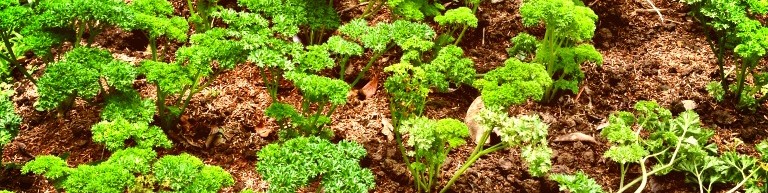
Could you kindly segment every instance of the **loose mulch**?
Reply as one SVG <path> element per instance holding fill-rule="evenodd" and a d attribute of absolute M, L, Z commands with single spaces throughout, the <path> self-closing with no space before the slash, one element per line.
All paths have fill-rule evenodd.
<path fill-rule="evenodd" d="M 703 125 L 716 131 L 713 142 L 726 145 L 738 137 L 746 144 L 737 149 L 742 153 L 754 154 L 753 145 L 766 138 L 767 118 L 764 104 L 757 112 L 737 112 L 733 100 L 716 104 L 704 89 L 707 82 L 717 79 L 715 59 L 698 24 L 687 14 L 688 8 L 676 1 L 656 1 L 665 19 L 663 23 L 645 0 L 586 0 L 585 4 L 592 8 L 600 17 L 593 43 L 603 55 L 605 63 L 582 65 L 586 76 L 580 95 L 565 93 L 551 104 L 529 103 L 509 109 L 511 114 L 540 114 L 549 125 L 550 146 L 553 150 L 553 173 L 572 173 L 582 169 L 609 192 L 618 189 L 619 173 L 617 164 L 601 156 L 609 147 L 607 141 L 600 139 L 597 129 L 613 111 L 630 110 L 637 100 L 654 100 L 666 107 L 674 107 L 683 100 L 695 100 Z M 223 192 L 237 192 L 246 188 L 264 192 L 268 186 L 255 171 L 256 153 L 265 145 L 276 140 L 276 125 L 262 113 L 271 102 L 260 79 L 258 68 L 250 64 L 243 64 L 219 77 L 212 85 L 194 97 L 178 129 L 165 132 L 175 139 L 173 149 L 158 151 L 162 155 L 173 155 L 185 152 L 195 155 L 206 163 L 221 166 L 234 176 L 236 184 Z M 17 110 L 24 118 L 20 134 L 3 152 L 2 162 L 22 164 L 32 159 L 34 155 L 67 155 L 70 166 L 106 159 L 110 154 L 102 146 L 91 141 L 90 126 L 98 122 L 100 108 L 79 100 L 73 109 L 63 114 L 36 111 L 33 106 L 37 96 L 34 85 L 27 81 L 14 83 Z M 369 98 L 351 95 L 348 104 L 339 108 L 332 117 L 336 140 L 346 139 L 358 142 L 368 150 L 368 156 L 362 160 L 361 165 L 372 170 L 376 178 L 376 192 L 414 192 L 412 183 L 394 142 L 383 130 L 389 116 L 387 95 L 380 83 L 376 94 Z M 478 13 L 479 26 L 469 31 L 460 45 L 475 62 L 478 72 L 484 73 L 503 64 L 510 38 L 523 31 L 541 36 L 545 30 L 541 27 L 527 28 L 522 26 L 518 8 L 523 0 L 508 0 L 495 3 L 485 0 Z M 453 192 L 558 192 L 557 183 L 544 178 L 529 176 L 517 149 L 498 151 L 480 159 L 453 186 Z M 112 29 L 97 37 L 97 45 L 112 50 L 116 57 L 136 63 L 149 56 L 146 37 L 141 32 Z M 463 120 L 468 107 L 479 94 L 475 89 L 463 85 L 452 93 L 431 93 L 425 115 L 432 118 L 454 118 Z M 21 192 L 50 192 L 55 190 L 51 183 L 40 176 L 20 174 L 17 169 L 2 169 L 0 173 L 0 188 Z M 645 189 L 649 192 L 697 192 L 693 184 L 687 184 L 680 172 L 652 178 Z M 442 186 L 469 156 L 474 144 L 460 147 L 449 155 L 440 177 Z M 367 82 L 372 77 L 382 84 L 387 76 L 381 70 L 399 59 L 396 52 L 382 58 L 370 71 Z M 554 137 L 578 131 L 596 137 L 598 142 L 553 142 Z M 281 101 L 299 103 L 301 96 L 295 88 L 281 88 Z M 134 85 L 144 97 L 154 97 L 154 87 L 139 78 Z M 337 11 L 356 6 L 357 0 L 336 0 Z M 173 0 L 177 14 L 186 14 L 186 1 Z M 341 14 L 345 21 L 361 13 L 362 6 Z M 220 133 L 218 142 L 206 143 L 212 130 Z M 351 61 L 356 70 L 365 64 L 364 58 Z M 373 21 L 386 21 L 390 15 L 385 11 Z M 180 44 L 159 43 L 168 47 L 171 54 Z M 633 178 L 639 174 L 637 168 L 631 168 L 628 177 Z M 301 192 L 315 192 L 317 187 L 315 183 Z M 28 60 L 30 66 L 41 63 L 33 58 Z M 231 1 L 221 1 L 229 7 L 237 5 Z M 38 69 L 35 74 L 39 76 L 43 71 Z"/>

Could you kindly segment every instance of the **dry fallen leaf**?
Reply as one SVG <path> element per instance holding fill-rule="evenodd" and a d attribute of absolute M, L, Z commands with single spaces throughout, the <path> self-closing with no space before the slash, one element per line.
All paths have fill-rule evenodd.
<path fill-rule="evenodd" d="M 392 141 L 394 139 L 393 130 L 394 128 L 389 119 L 387 118 L 382 117 L 380 121 L 381 121 L 382 127 L 381 133 L 385 135 L 389 141 Z"/>
<path fill-rule="evenodd" d="M 575 141 L 586 142 L 597 143 L 597 142 L 594 137 L 590 136 L 580 132 L 574 132 L 576 133 L 572 133 L 559 136 L 553 141 L 558 142 L 577 142 Z"/>
<path fill-rule="evenodd" d="M 476 118 L 478 114 L 481 110 L 485 108 L 481 97 L 477 97 L 472 103 L 468 109 L 464 121 L 467 126 L 468 126 L 469 130 L 470 137 L 471 137 L 473 142 L 477 144 L 480 143 L 480 135 L 482 134 L 481 127 Z M 489 138 L 485 143 L 487 144 L 491 142 Z"/>
<path fill-rule="evenodd" d="M 264 138 L 268 137 L 272 130 L 270 129 L 265 126 L 264 121 L 260 121 L 256 126 L 255 128 L 255 132 L 261 137 Z"/>
<path fill-rule="evenodd" d="M 375 75 L 370 81 L 359 90 L 359 92 L 365 96 L 365 99 L 371 98 L 376 92 L 378 87 L 378 79 Z"/>

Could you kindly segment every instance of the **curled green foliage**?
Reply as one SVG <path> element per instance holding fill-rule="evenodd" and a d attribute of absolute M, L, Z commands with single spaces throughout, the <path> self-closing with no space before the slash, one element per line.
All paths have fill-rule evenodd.
<path fill-rule="evenodd" d="M 309 113 L 305 113 L 309 116 L 306 117 L 300 113 L 292 106 L 284 103 L 277 102 L 271 104 L 264 112 L 266 116 L 275 119 L 280 128 L 279 135 L 281 139 L 288 139 L 300 136 L 320 136 L 326 138 L 333 136 L 333 131 L 325 127 L 325 126 L 331 122 L 330 117 L 317 113 L 313 114 Z"/>
<path fill-rule="evenodd" d="M 154 175 L 163 188 L 168 188 L 169 190 L 183 192 L 208 192 L 213 193 L 218 192 L 221 188 L 234 185 L 234 181 L 231 175 L 220 167 L 207 165 L 198 158 L 185 153 L 177 156 L 166 156 L 157 160 L 153 166 Z"/>
<path fill-rule="evenodd" d="M 150 99 L 142 99 L 137 92 L 133 91 L 110 95 L 107 99 L 107 103 L 101 112 L 101 118 L 106 121 L 114 121 L 118 119 L 123 119 L 133 123 L 149 123 L 153 121 L 153 117 L 156 112 L 154 101 Z"/>
<path fill-rule="evenodd" d="M 232 37 L 227 29 L 215 28 L 204 32 L 206 33 L 192 35 L 190 39 L 190 46 L 179 48 L 176 54 L 178 62 L 186 63 L 189 72 L 193 77 L 196 76 L 204 77 L 213 75 L 225 70 L 231 70 L 239 63 L 243 62 L 246 55 L 243 46 L 240 42 L 231 40 Z M 219 65 L 214 69 L 214 61 Z"/>
<path fill-rule="evenodd" d="M 390 110 L 395 120 L 406 119 L 412 116 L 420 116 L 424 109 L 426 102 L 426 98 L 429 93 L 429 85 L 426 77 L 426 73 L 422 68 L 413 66 L 407 62 L 399 62 L 401 63 L 394 64 L 385 68 L 384 71 L 391 74 L 385 81 L 384 86 L 387 92 L 390 96 L 389 100 Z"/>
<path fill-rule="evenodd" d="M 435 16 L 439 14 L 444 8 L 441 4 L 427 0 L 386 0 L 386 2 L 389 7 L 393 12 L 395 14 L 403 18 L 410 20 L 423 20 L 427 17 Z"/>
<path fill-rule="evenodd" d="M 50 180 L 58 181 L 57 186 L 68 192 L 99 192 L 118 193 L 125 192 L 129 187 L 134 191 L 136 179 L 144 179 L 144 186 L 154 187 L 155 183 L 159 183 L 160 191 L 195 192 L 215 193 L 224 187 L 233 185 L 234 181 L 228 173 L 219 167 L 204 164 L 198 158 L 185 154 L 177 156 L 166 156 L 157 160 L 157 153 L 150 149 L 134 148 L 129 148 L 117 151 L 106 161 L 96 164 L 84 164 L 74 168 L 67 167 L 66 162 L 60 158 L 53 156 L 39 156 L 24 166 L 21 172 L 26 173 L 32 172 L 36 174 L 41 174 Z M 157 180 L 145 180 L 149 176 L 154 176 Z M 137 174 L 142 176 L 136 178 Z"/>
<path fill-rule="evenodd" d="M 720 102 L 721 102 L 724 100 L 726 93 L 726 92 L 720 83 L 721 82 L 719 82 L 714 81 L 707 84 L 706 89 L 711 97 L 715 99 L 715 101 Z"/>
<path fill-rule="evenodd" d="M 714 144 L 709 143 L 709 139 L 714 135 L 713 131 L 702 127 L 698 115 L 692 111 L 681 112 L 677 117 L 673 117 L 671 112 L 652 101 L 640 101 L 635 104 L 635 113 L 623 112 L 614 113 L 609 119 L 609 126 L 605 127 L 600 133 L 612 143 L 610 149 L 604 153 L 604 156 L 620 164 L 621 176 L 619 191 L 624 191 L 641 181 L 646 181 L 650 175 L 662 175 L 674 171 L 683 171 L 692 174 L 691 181 L 698 182 L 701 192 L 711 189 L 712 183 L 718 182 L 720 177 L 712 174 L 720 173 L 722 164 L 714 158 L 717 150 Z M 626 184 L 623 179 L 631 163 L 639 163 L 644 174 Z M 650 167 L 645 162 L 650 159 L 654 159 L 657 163 Z M 640 133 L 650 133 L 645 137 L 641 137 Z M 645 183 L 641 183 L 640 190 L 645 188 Z M 704 186 L 705 182 L 710 184 Z"/>
<path fill-rule="evenodd" d="M 467 125 L 457 120 L 451 119 L 432 120 L 422 117 L 404 120 L 398 130 L 403 135 L 409 135 L 407 142 L 408 146 L 413 147 L 413 151 L 408 153 L 412 160 L 408 166 L 411 171 L 414 172 L 414 178 L 420 178 L 414 181 L 419 183 L 420 189 L 427 191 L 432 190 L 437 178 L 440 174 L 441 168 L 449 152 L 453 149 L 466 143 L 465 138 L 469 135 Z"/>
<path fill-rule="evenodd" d="M 592 179 L 582 171 L 579 171 L 574 174 L 576 175 L 558 174 L 550 175 L 549 178 L 554 181 L 558 182 L 561 191 L 567 190 L 573 193 L 603 193 L 602 187 L 593 179 Z"/>
<path fill-rule="evenodd" d="M 157 60 L 157 39 L 165 35 L 168 39 L 182 42 L 187 40 L 187 32 L 189 25 L 187 21 L 182 17 L 173 16 L 174 9 L 170 1 L 164 0 L 134 0 L 128 5 L 135 15 L 135 20 L 136 26 L 133 28 L 145 31 L 150 41 L 150 48 L 152 52 L 154 60 Z"/>
<path fill-rule="evenodd" d="M 157 153 L 151 149 L 147 148 L 142 148 L 132 147 L 129 148 L 118 150 L 113 153 L 108 160 L 103 163 L 105 164 L 116 165 L 132 173 L 136 174 L 140 174 L 144 175 L 149 173 L 151 170 L 150 163 L 157 159 Z"/>
<path fill-rule="evenodd" d="M 298 59 L 299 66 L 297 68 L 298 71 L 302 72 L 306 72 L 315 73 L 327 69 L 331 68 L 335 66 L 335 61 L 331 57 L 331 55 L 327 48 L 327 47 L 317 45 L 307 46 L 307 51 L 301 54 Z"/>
<path fill-rule="evenodd" d="M 9 90 L 6 90 L 6 84 L 0 82 L 0 152 L 2 152 L 3 147 L 11 142 L 19 132 L 19 127 L 22 120 L 20 116 L 16 114 L 14 105 L 10 98 L 13 94 L 13 91 Z"/>
<path fill-rule="evenodd" d="M 451 25 L 468 26 L 474 28 L 478 26 L 478 20 L 475 16 L 473 12 L 467 7 L 461 7 L 449 10 L 443 15 L 436 16 L 434 19 L 439 25 L 443 26 L 447 25 Z"/>
<path fill-rule="evenodd" d="M 528 173 L 533 176 L 543 176 L 551 169 L 551 157 L 552 151 L 547 145 L 546 135 L 547 136 L 548 125 L 542 122 L 538 116 L 534 115 L 522 115 L 514 118 L 510 117 L 499 109 L 489 109 L 487 108 L 480 111 L 476 118 L 480 124 L 480 130 L 482 134 L 479 141 L 486 141 L 489 137 L 492 131 L 498 134 L 501 138 L 501 142 L 485 149 L 485 143 L 478 143 L 468 159 L 454 174 L 452 178 L 440 192 L 443 193 L 447 191 L 471 165 L 481 157 L 490 153 L 509 148 L 521 148 L 521 159 L 525 161 L 528 168 Z"/>
<path fill-rule="evenodd" d="M 546 25 L 547 31 L 559 39 L 564 38 L 569 41 L 581 42 L 590 40 L 593 36 L 596 28 L 595 22 L 598 17 L 590 8 L 577 4 L 572 0 L 542 0 L 538 1 L 528 1 L 524 2 L 520 9 L 520 13 L 523 18 L 523 24 L 527 26 L 535 26 L 542 22 Z"/>
<path fill-rule="evenodd" d="M 110 90 L 125 91 L 132 90 L 132 84 L 137 74 L 135 70 L 130 64 L 114 59 L 108 51 L 95 48 L 79 47 L 65 54 L 64 59 L 55 63 L 49 65 L 44 74 L 37 83 L 38 91 L 40 96 L 36 104 L 39 109 L 46 110 L 56 108 L 61 110 L 68 109 L 76 97 L 80 97 L 87 100 L 93 98 L 104 90 L 105 86 L 111 88 Z M 105 79 L 106 85 L 102 85 L 101 79 Z"/>
<path fill-rule="evenodd" d="M 251 0 L 239 0 L 238 3 L 242 6 L 246 7 L 252 12 L 261 14 L 272 20 L 273 28 L 281 35 L 287 37 L 291 37 L 299 33 L 299 27 L 308 26 L 311 30 L 317 30 L 334 29 L 340 25 L 340 20 L 339 16 L 331 4 L 325 1 L 286 0 L 273 1 Z"/>
<path fill-rule="evenodd" d="M 443 15 L 436 16 L 434 19 L 439 25 L 450 29 L 448 34 L 452 34 L 460 29 L 461 29 L 460 35 L 456 39 L 453 45 L 458 45 L 468 28 L 476 28 L 478 24 L 478 20 L 471 9 L 467 7 L 460 7 L 458 8 L 449 10 Z"/>
<path fill-rule="evenodd" d="M 143 148 L 149 148 L 158 147 L 169 148 L 172 146 L 171 142 L 159 127 L 153 126 L 149 126 L 147 122 L 132 123 L 122 118 L 119 118 L 113 121 L 103 121 L 97 124 L 92 127 L 93 137 L 94 142 L 104 143 L 107 149 L 111 151 L 126 148 L 125 140 L 132 139 L 136 142 L 136 147 Z"/>
<path fill-rule="evenodd" d="M 268 145 L 258 152 L 259 160 L 256 164 L 256 169 L 270 185 L 269 192 L 295 192 L 298 188 L 302 187 L 319 178 L 323 192 L 366 192 L 375 186 L 373 173 L 369 170 L 360 167 L 359 160 L 366 155 L 366 150 L 356 142 L 342 141 L 338 144 L 334 144 L 327 140 L 316 137 L 299 137 L 287 141 L 281 145 L 275 144 Z"/>
<path fill-rule="evenodd" d="M 514 57 L 522 61 L 526 61 L 532 53 L 536 51 L 538 41 L 537 41 L 536 37 L 524 32 L 518 34 L 511 39 L 513 46 L 507 49 L 508 54 L 510 57 Z"/>
<path fill-rule="evenodd" d="M 40 1 L 35 8 L 38 14 L 36 23 L 45 28 L 67 28 L 72 29 L 77 32 L 75 45 L 79 46 L 80 37 L 85 31 L 89 31 L 88 45 L 92 44 L 96 35 L 111 26 L 120 27 L 126 29 L 131 29 L 136 25 L 133 13 L 128 7 L 126 3 L 120 0 L 51 0 L 47 1 Z"/>
<path fill-rule="evenodd" d="M 56 156 L 48 155 L 43 156 L 39 156 L 24 165 L 21 170 L 21 174 L 33 173 L 37 175 L 42 175 L 47 178 L 53 180 L 57 180 L 68 175 L 74 170 L 68 167 L 66 161 Z"/>
<path fill-rule="evenodd" d="M 764 102 L 768 97 L 755 98 L 756 93 L 766 95 L 759 88 L 764 87 L 765 83 L 754 82 L 754 85 L 750 85 L 745 81 L 751 74 L 755 80 L 758 73 L 756 66 L 765 55 L 768 48 L 768 28 L 761 23 L 759 18 L 768 11 L 768 4 L 763 1 L 747 0 L 681 0 L 691 6 L 691 15 L 703 24 L 710 47 L 717 57 L 718 71 L 720 75 L 720 89 L 708 85 L 707 90 L 722 91 L 722 94 L 713 95 L 717 101 L 722 101 L 726 96 L 738 100 L 738 108 L 754 110 L 757 105 Z M 731 85 L 724 67 L 727 50 L 732 50 L 735 56 L 734 60 L 740 59 L 741 63 L 734 61 L 738 69 L 735 74 L 737 83 Z"/>
<path fill-rule="evenodd" d="M 333 36 L 328 39 L 326 43 L 324 44 L 329 51 L 335 54 L 337 54 L 345 56 L 358 56 L 362 55 L 363 51 L 362 47 L 356 43 L 349 41 L 346 40 L 339 36 Z"/>
<path fill-rule="evenodd" d="M 537 101 L 543 99 L 546 89 L 551 86 L 553 82 L 543 65 L 535 63 L 525 63 L 515 59 L 508 59 L 505 63 L 504 67 L 498 68 L 486 73 L 483 79 L 475 81 L 474 86 L 480 90 L 485 105 L 492 108 L 507 108 L 512 105 L 526 102 L 529 98 Z"/>
<path fill-rule="evenodd" d="M 474 80 L 476 72 L 474 68 L 474 62 L 468 58 L 463 57 L 464 54 L 462 49 L 456 46 L 451 45 L 443 48 L 439 51 L 436 57 L 428 64 L 422 66 L 426 72 L 426 75 L 430 85 L 435 87 L 441 91 L 445 91 L 449 88 L 449 83 L 460 84 L 466 84 L 471 85 Z"/>
<path fill-rule="evenodd" d="M 528 1 L 524 2 L 520 9 L 520 13 L 523 18 L 524 25 L 529 26 L 535 26 L 543 22 L 546 27 L 546 32 L 542 41 L 538 44 L 534 61 L 543 64 L 550 77 L 554 80 L 553 84 L 547 88 L 543 101 L 551 101 L 559 90 L 569 90 L 574 93 L 578 92 L 580 81 L 584 80 L 584 75 L 580 67 L 581 64 L 588 61 L 602 64 L 602 56 L 591 44 L 583 43 L 592 39 L 596 27 L 597 15 L 589 8 L 577 3 L 581 1 L 563 0 L 542 0 L 538 1 Z"/>
<path fill-rule="evenodd" d="M 192 78 L 190 78 L 186 68 L 183 66 L 175 64 L 171 64 L 160 62 L 146 60 L 142 62 L 139 71 L 146 76 L 147 81 L 157 85 L 158 89 L 165 93 L 179 93 L 186 87 L 192 84 Z"/>
<path fill-rule="evenodd" d="M 285 72 L 285 78 L 294 82 L 294 84 L 302 93 L 303 98 L 311 103 L 315 103 L 324 104 L 329 103 L 333 105 L 341 105 L 346 104 L 347 94 L 351 88 L 347 83 L 341 80 L 333 79 L 316 75 L 293 72 Z"/>

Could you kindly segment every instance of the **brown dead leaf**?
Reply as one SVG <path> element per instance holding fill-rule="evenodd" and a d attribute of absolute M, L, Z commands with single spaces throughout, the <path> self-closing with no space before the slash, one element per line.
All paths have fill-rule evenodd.
<path fill-rule="evenodd" d="M 585 142 L 598 143 L 597 142 L 594 137 L 585 134 L 580 132 L 575 132 L 573 133 L 567 134 L 559 136 L 553 141 L 558 142 L 577 142 L 575 141 Z"/>
<path fill-rule="evenodd" d="M 219 142 L 221 137 L 221 134 L 218 128 L 219 127 L 212 127 L 207 138 L 205 142 L 205 147 L 208 148 L 209 148 L 218 144 L 218 143 L 215 142 Z"/>
<path fill-rule="evenodd" d="M 389 141 L 392 141 L 394 139 L 393 130 L 394 128 L 389 119 L 382 116 L 381 120 L 382 128 L 381 133 L 385 135 Z"/>
<path fill-rule="evenodd" d="M 376 92 L 378 87 L 378 79 L 374 74 L 374 77 L 364 86 L 359 90 L 360 94 L 363 94 L 365 97 L 365 99 L 371 98 Z"/>
<path fill-rule="evenodd" d="M 476 119 L 479 112 L 485 108 L 481 97 L 477 97 L 472 103 L 468 109 L 464 121 L 467 126 L 468 126 L 469 130 L 470 137 L 471 137 L 473 142 L 477 144 L 480 143 L 480 139 L 482 132 L 480 125 Z M 487 144 L 491 142 L 489 138 L 485 143 Z"/>
<path fill-rule="evenodd" d="M 261 137 L 264 138 L 268 137 L 272 130 L 270 129 L 265 126 L 264 121 L 260 121 L 256 126 L 255 128 L 255 132 Z"/>

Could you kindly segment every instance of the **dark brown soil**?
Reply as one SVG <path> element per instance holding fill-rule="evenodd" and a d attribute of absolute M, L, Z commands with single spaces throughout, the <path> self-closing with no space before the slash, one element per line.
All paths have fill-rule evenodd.
<path fill-rule="evenodd" d="M 604 57 L 604 65 L 583 65 L 586 77 L 581 95 L 565 94 L 551 104 L 530 103 L 511 109 L 511 114 L 538 113 L 550 124 L 549 139 L 576 131 L 597 137 L 599 143 L 579 142 L 549 142 L 554 150 L 552 173 L 571 173 L 582 169 L 610 192 L 618 188 L 619 173 L 617 165 L 601 156 L 609 144 L 600 138 L 596 128 L 611 112 L 631 109 L 637 100 L 654 100 L 669 108 L 683 99 L 698 102 L 698 111 L 705 126 L 716 130 L 715 143 L 723 144 L 738 138 L 748 144 L 738 149 L 744 153 L 755 153 L 750 146 L 766 138 L 767 119 L 764 105 L 756 112 L 742 112 L 735 110 L 733 102 L 717 103 L 702 88 L 716 76 L 714 58 L 697 23 L 687 16 L 687 8 L 676 1 L 656 1 L 666 21 L 661 22 L 646 1 L 622 0 L 589 0 L 585 1 L 600 17 L 594 43 Z M 207 89 L 194 97 L 178 130 L 167 131 L 175 140 L 174 149 L 159 151 L 164 154 L 191 153 L 208 163 L 222 166 L 235 177 L 237 184 L 224 192 L 237 192 L 245 188 L 264 192 L 268 186 L 255 171 L 256 151 L 275 140 L 275 124 L 261 112 L 271 102 L 254 65 L 243 64 L 221 76 Z M 34 85 L 26 80 L 15 84 L 17 110 L 24 118 L 19 136 L 3 152 L 2 162 L 21 164 L 31 160 L 33 155 L 67 155 L 70 166 L 102 160 L 109 156 L 109 152 L 91 141 L 90 126 L 99 121 L 100 108 L 80 100 L 71 111 L 61 114 L 35 111 L 33 104 L 37 97 Z M 376 192 L 413 192 L 412 183 L 393 140 L 382 133 L 383 123 L 389 116 L 387 95 L 379 84 L 378 93 L 367 99 L 352 97 L 347 105 L 337 109 L 332 126 L 337 138 L 355 141 L 364 145 L 369 154 L 361 163 L 364 167 L 372 169 L 376 177 Z M 521 0 L 509 0 L 496 3 L 488 1 L 481 6 L 478 16 L 480 20 L 479 27 L 469 30 L 460 47 L 475 61 L 478 72 L 486 72 L 503 64 L 510 38 L 523 30 L 538 35 L 543 33 L 543 28 L 524 28 L 518 10 Z M 453 186 L 453 192 L 558 192 L 557 183 L 528 175 L 517 150 L 503 150 L 481 158 Z M 114 29 L 97 38 L 98 45 L 112 50 L 117 57 L 134 63 L 150 56 L 146 49 L 147 40 L 141 32 L 126 32 Z M 449 94 L 431 94 L 425 115 L 431 118 L 464 118 L 467 108 L 479 94 L 476 90 L 465 86 Z M 0 170 L 0 188 L 23 192 L 54 192 L 52 184 L 40 176 L 22 175 L 15 169 Z M 681 174 L 674 173 L 664 176 L 651 178 L 646 190 L 653 192 L 695 192 L 694 186 L 685 182 Z M 468 157 L 472 149 L 470 143 L 451 153 L 440 177 L 442 186 Z M 383 67 L 397 60 L 396 54 L 384 56 L 370 73 L 380 82 L 384 81 Z M 297 103 L 301 97 L 295 89 L 287 88 L 281 91 L 282 100 Z M 134 85 L 146 97 L 153 97 L 155 88 L 138 79 Z M 224 140 L 209 146 L 205 142 L 213 128 L 220 131 Z M 344 10 L 355 5 L 357 0 L 337 0 L 337 10 Z M 185 1 L 173 0 L 179 14 L 186 14 Z M 362 7 L 342 13 L 344 20 L 360 14 Z M 386 11 L 372 20 L 388 20 Z M 629 178 L 637 176 L 638 168 L 631 168 Z M 356 60 L 353 64 L 359 69 L 366 61 Z M 179 46 L 171 44 L 169 54 Z"/>

